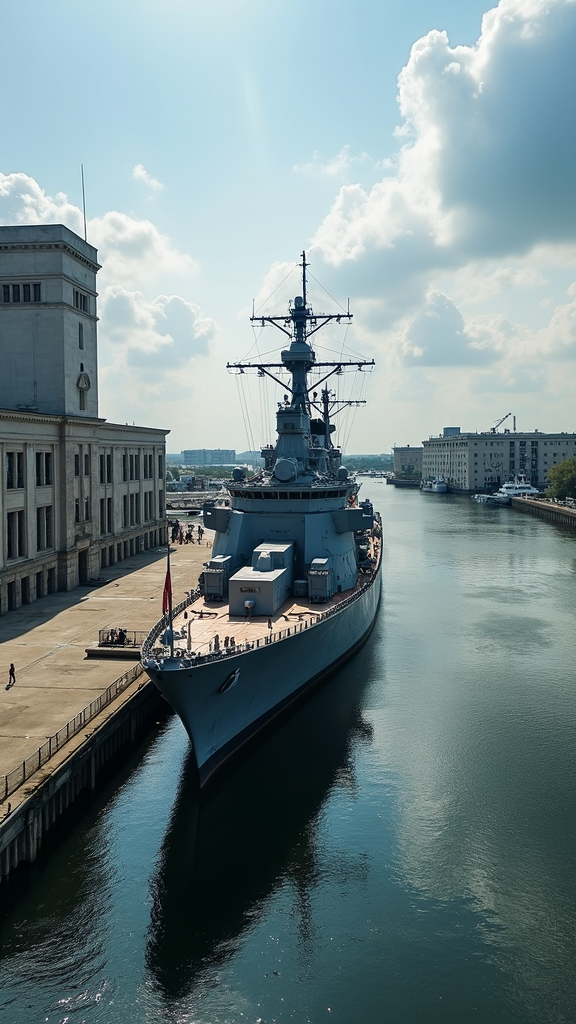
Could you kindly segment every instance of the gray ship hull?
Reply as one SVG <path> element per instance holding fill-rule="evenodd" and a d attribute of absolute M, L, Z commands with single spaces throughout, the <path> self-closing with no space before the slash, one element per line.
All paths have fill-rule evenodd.
<path fill-rule="evenodd" d="M 233 756 L 273 720 L 301 698 L 308 689 L 319 683 L 340 664 L 352 656 L 368 636 L 374 624 L 381 594 L 381 567 L 380 563 L 369 584 L 327 612 L 319 612 L 319 620 L 308 628 L 291 627 L 290 634 L 275 642 L 194 667 L 184 667 L 180 658 L 165 659 L 160 666 L 145 665 L 149 676 L 182 720 L 192 742 L 201 788 L 213 779 Z"/>

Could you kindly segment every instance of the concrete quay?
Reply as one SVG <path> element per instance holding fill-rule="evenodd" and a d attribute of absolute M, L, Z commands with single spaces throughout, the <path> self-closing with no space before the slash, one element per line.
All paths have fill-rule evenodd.
<path fill-rule="evenodd" d="M 576 511 L 570 507 L 547 501 L 523 497 L 510 499 L 512 506 L 515 510 L 542 518 L 550 522 L 576 530 Z"/>
<path fill-rule="evenodd" d="M 98 638 L 98 630 L 111 628 L 148 629 L 160 618 L 166 567 L 165 549 L 153 550 L 131 558 L 105 570 L 106 584 L 55 594 L 0 618 L 0 776 L 17 767 L 129 669 L 131 664 L 120 658 L 86 659 L 86 648 Z M 122 750 L 128 748 L 164 703 L 143 671 L 133 668 L 134 678 L 126 689 L 9 796 L 0 793 L 0 878 L 6 877 L 19 863 L 35 859 L 43 834 L 84 790 L 94 789 L 99 771 Z M 185 598 L 185 591 L 195 586 L 204 561 L 209 557 L 212 535 L 206 535 L 203 543 L 171 546 L 171 573 L 174 605 Z M 7 690 L 9 663 L 16 664 L 16 684 Z"/>

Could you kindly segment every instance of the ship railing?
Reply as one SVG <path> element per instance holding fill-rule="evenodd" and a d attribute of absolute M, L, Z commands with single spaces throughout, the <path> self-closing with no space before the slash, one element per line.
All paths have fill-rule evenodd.
<path fill-rule="evenodd" d="M 381 553 L 381 547 L 378 556 L 369 569 L 363 572 L 359 583 L 351 594 L 324 611 L 311 615 L 292 625 L 251 641 L 246 640 L 226 646 L 221 645 L 218 650 L 210 649 L 210 644 L 204 644 L 192 651 L 177 646 L 177 640 L 185 638 L 174 636 L 174 656 L 187 667 L 194 667 L 211 662 L 223 660 L 245 652 L 267 646 L 288 638 L 315 626 L 340 612 L 358 599 L 373 584 L 379 568 Z M 158 639 L 168 626 L 168 620 L 166 616 L 154 627 L 142 649 L 142 659 L 146 668 L 146 659 L 157 666 L 170 654 L 168 645 L 155 645 Z M 174 617 L 186 608 L 200 594 L 197 590 L 173 610 Z M 381 527 L 380 516 L 375 512 L 375 518 Z"/>
<path fill-rule="evenodd" d="M 79 732 L 133 682 L 142 674 L 142 666 L 139 664 L 134 666 L 109 685 L 107 689 L 53 735 L 48 737 L 44 744 L 5 775 L 0 775 L 0 801 L 4 800 L 13 793 L 44 765 L 71 739 Z"/>

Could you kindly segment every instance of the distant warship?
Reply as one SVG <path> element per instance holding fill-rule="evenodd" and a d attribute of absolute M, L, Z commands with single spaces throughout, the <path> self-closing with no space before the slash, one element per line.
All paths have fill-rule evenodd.
<path fill-rule="evenodd" d="M 188 599 L 172 610 L 168 573 L 162 619 L 153 628 L 142 647 L 142 663 L 151 679 L 183 721 L 191 741 L 202 788 L 246 742 L 358 650 L 374 624 L 381 593 L 382 528 L 369 500 L 358 502 L 358 484 L 342 464 L 341 450 L 333 445 L 331 416 L 348 402 L 338 402 L 329 388 L 313 391 L 333 374 L 374 364 L 366 360 L 319 362 L 309 340 L 313 334 L 331 321 L 350 322 L 351 313 L 314 314 L 306 299 L 306 257 L 302 254 L 302 295 L 295 298 L 286 315 L 250 318 L 261 326 L 272 325 L 286 334 L 291 342 L 281 354 L 281 363 L 228 363 L 230 371 L 241 373 L 251 368 L 274 379 L 286 392 L 277 407 L 277 443 L 261 449 L 265 467 L 259 476 L 249 481 L 242 469 L 235 469 L 228 485 L 229 505 L 206 504 L 203 513 L 205 527 L 215 532 L 211 557 Z M 286 386 L 277 374 L 288 372 L 292 384 Z M 313 385 L 308 382 L 311 373 L 321 377 Z"/>

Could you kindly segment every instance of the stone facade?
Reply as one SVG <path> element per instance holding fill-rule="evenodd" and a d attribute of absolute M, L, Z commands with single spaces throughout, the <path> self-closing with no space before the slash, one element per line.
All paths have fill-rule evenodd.
<path fill-rule="evenodd" d="M 454 432 L 456 428 L 450 428 L 450 433 L 423 441 L 423 457 L 422 472 L 423 478 L 440 476 L 444 478 L 450 490 L 455 492 L 472 493 L 495 490 L 503 483 L 523 474 L 529 482 L 542 489 L 548 486 L 547 477 L 548 470 L 566 458 L 576 458 L 576 433 L 512 432 L 506 429 L 502 432 L 466 433 Z"/>
<path fill-rule="evenodd" d="M 394 469 L 394 473 L 396 477 L 411 476 L 421 476 L 422 470 L 423 448 L 418 446 L 397 446 L 393 448 Z"/>
<path fill-rule="evenodd" d="M 98 417 L 96 275 L 96 250 L 62 225 L 0 227 L 0 352 L 3 370 L 0 379 L 0 614 L 59 590 L 68 590 L 100 575 L 102 568 L 165 541 L 165 437 L 168 431 L 109 423 Z"/>

